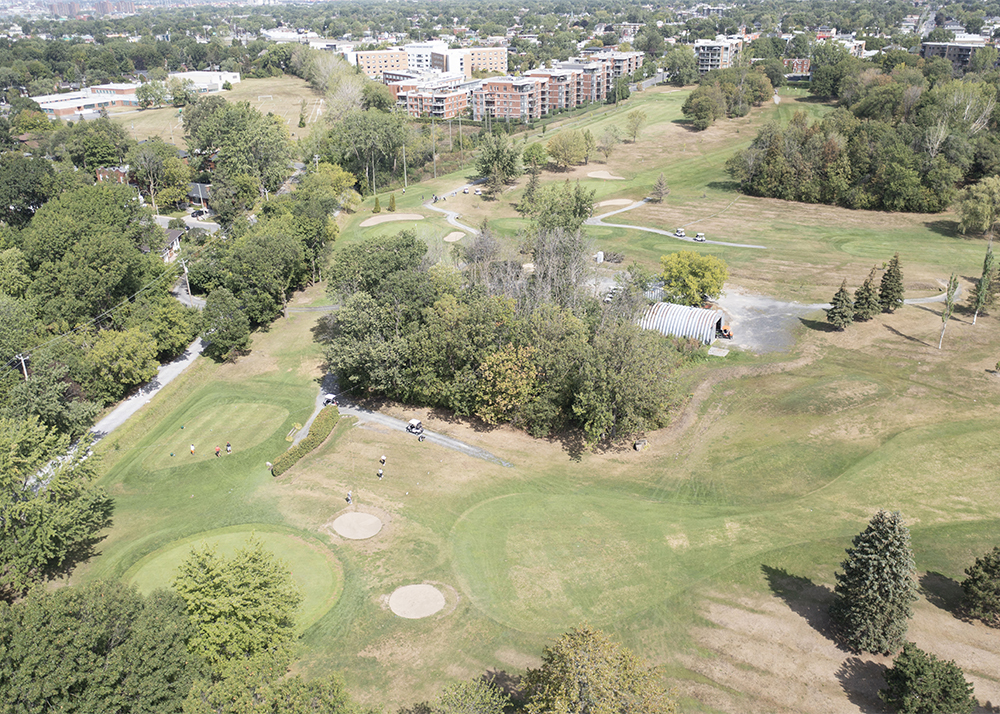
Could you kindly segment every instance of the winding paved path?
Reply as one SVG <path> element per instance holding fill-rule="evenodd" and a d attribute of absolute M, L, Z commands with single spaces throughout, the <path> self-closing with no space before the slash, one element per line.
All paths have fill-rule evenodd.
<path fill-rule="evenodd" d="M 585 225 L 622 228 L 655 233 L 680 241 L 695 242 L 693 237 L 677 237 L 675 233 L 660 229 L 626 224 L 607 223 L 603 219 L 635 209 L 647 203 L 650 199 L 646 198 L 629 206 L 590 218 L 585 221 Z M 701 244 L 708 244 L 742 248 L 761 249 L 768 249 L 765 245 L 743 244 L 710 240 L 706 240 Z M 704 218 L 685 224 L 684 228 L 704 220 Z M 721 210 L 720 214 L 729 208 Z"/>
<path fill-rule="evenodd" d="M 479 234 L 479 231 L 458 221 L 460 215 L 458 212 L 436 207 L 432 201 L 423 204 L 424 208 L 446 215 L 447 222 L 451 225 L 470 233 L 474 236 Z M 463 185 L 452 191 L 450 195 L 454 196 L 468 188 L 472 188 L 479 183 L 483 182 L 481 179 L 467 184 Z"/>
<path fill-rule="evenodd" d="M 407 422 L 399 419 L 354 406 L 345 402 L 343 395 L 339 393 L 333 376 L 327 375 L 324 379 L 324 387 L 316 397 L 314 412 L 294 438 L 293 445 L 302 440 L 308 433 L 312 423 L 324 406 L 323 401 L 326 393 L 337 393 L 340 403 L 338 407 L 340 414 L 355 417 L 359 424 L 372 423 L 406 433 Z M 485 450 L 444 435 L 425 430 L 423 433 L 425 441 L 454 450 L 472 457 L 484 460 L 505 467 L 514 466 Z"/>

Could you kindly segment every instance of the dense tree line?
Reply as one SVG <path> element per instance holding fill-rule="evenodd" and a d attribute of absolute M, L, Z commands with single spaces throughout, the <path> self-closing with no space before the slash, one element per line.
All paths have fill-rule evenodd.
<path fill-rule="evenodd" d="M 682 107 L 682 111 L 696 129 L 705 129 L 721 117 L 742 117 L 749 113 L 751 106 L 759 106 L 773 95 L 774 89 L 765 71 L 767 65 L 753 65 L 742 63 L 735 67 L 710 71 L 701 77 L 698 88 L 690 94 Z"/>
<path fill-rule="evenodd" d="M 572 427 L 582 429 L 588 441 L 619 438 L 664 425 L 678 399 L 670 378 L 686 362 L 686 351 L 693 349 L 638 328 L 632 320 L 644 302 L 638 282 L 607 307 L 595 299 L 585 280 L 589 272 L 589 250 L 580 235 L 559 228 L 536 233 L 531 243 L 535 274 L 526 278 L 517 256 L 504 254 L 498 242 L 486 231 L 461 256 L 467 267 L 463 276 L 438 267 L 430 269 L 423 261 L 427 248 L 410 233 L 364 241 L 341 250 L 329 274 L 332 295 L 342 301 L 342 308 L 329 319 L 328 363 L 339 376 L 342 387 L 358 397 L 379 395 L 414 404 L 439 406 L 492 423 L 512 423 L 540 436 Z"/>

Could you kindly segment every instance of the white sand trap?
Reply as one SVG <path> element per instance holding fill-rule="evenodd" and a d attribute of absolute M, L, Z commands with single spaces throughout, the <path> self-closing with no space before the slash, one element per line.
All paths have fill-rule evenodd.
<path fill-rule="evenodd" d="M 392 593 L 389 599 L 389 606 L 393 613 L 401 617 L 409 619 L 417 619 L 427 617 L 436 613 L 443 609 L 445 605 L 444 595 L 436 588 L 429 584 L 417 584 L 400 587 Z"/>
<path fill-rule="evenodd" d="M 587 173 L 589 177 L 594 178 L 608 180 L 625 180 L 624 177 L 619 177 L 611 174 L 605 170 Z"/>
<path fill-rule="evenodd" d="M 379 533 L 382 527 L 382 521 L 377 517 L 368 513 L 356 512 L 351 512 L 338 517 L 332 524 L 335 531 L 344 538 L 360 540 L 370 538 Z"/>
<path fill-rule="evenodd" d="M 608 206 L 623 206 L 630 205 L 634 202 L 630 199 L 610 199 L 608 200 L 604 200 L 597 204 L 601 207 Z"/>
<path fill-rule="evenodd" d="M 389 222 L 402 221 L 412 221 L 425 219 L 423 215 L 417 214 L 390 214 L 374 216 L 363 221 L 360 225 L 362 227 L 369 227 Z"/>
<path fill-rule="evenodd" d="M 455 242 L 460 240 L 465 237 L 465 233 L 460 231 L 456 231 L 450 233 L 442 239 L 446 242 Z"/>

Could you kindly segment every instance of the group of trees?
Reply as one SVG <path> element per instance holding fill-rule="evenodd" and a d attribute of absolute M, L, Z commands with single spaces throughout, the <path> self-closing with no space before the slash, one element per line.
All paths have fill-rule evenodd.
<path fill-rule="evenodd" d="M 811 125 L 804 115 L 796 115 L 785 128 L 773 123 L 763 126 L 749 148 L 738 153 L 727 162 L 727 169 L 744 192 L 753 195 L 881 210 L 933 212 L 943 210 L 956 198 L 958 186 L 1000 172 L 1000 145 L 994 132 L 988 131 L 994 112 L 1000 75 L 992 70 L 953 80 L 950 62 L 938 59 L 926 62 L 904 52 L 895 66 L 885 58 L 882 67 L 846 56 L 830 58 L 826 73 L 815 69 L 812 92 L 837 97 L 841 108 Z"/>
<path fill-rule="evenodd" d="M 677 398 L 669 376 L 683 366 L 691 349 L 639 328 L 632 321 L 646 300 L 641 295 L 647 280 L 637 278 L 620 298 L 606 307 L 593 297 L 586 281 L 589 271 L 589 247 L 579 234 L 557 228 L 535 232 L 529 245 L 535 272 L 526 276 L 518 255 L 507 255 L 489 231 L 484 231 L 462 253 L 465 276 L 423 263 L 427 247 L 408 232 L 348 246 L 338 254 L 328 276 L 332 295 L 342 301 L 342 308 L 329 318 L 327 361 L 343 387 L 359 397 L 377 394 L 409 403 L 448 408 L 459 415 L 475 415 L 490 423 L 511 423 L 540 436 L 572 427 L 581 429 L 589 442 L 621 438 L 664 424 Z"/>
<path fill-rule="evenodd" d="M 727 117 L 742 117 L 749 113 L 751 106 L 759 106 L 773 96 L 774 89 L 763 65 L 751 64 L 740 60 L 736 66 L 725 69 L 713 70 L 701 76 L 698 87 L 690 94 L 682 107 L 682 111 L 696 129 L 703 130 L 720 118 Z"/>
<path fill-rule="evenodd" d="M 970 714 L 976 706 L 972 685 L 966 681 L 960 668 L 953 662 L 940 660 L 907 641 L 908 621 L 912 616 L 911 603 L 916 600 L 915 567 L 908 530 L 900 513 L 880 510 L 874 516 L 865 530 L 855 538 L 837 575 L 836 599 L 829 610 L 842 639 L 852 650 L 880 654 L 899 654 L 884 675 L 887 687 L 879 692 L 880 697 L 897 711 L 907 714 Z M 970 596 L 970 609 L 977 613 L 984 612 L 976 608 L 985 605 L 986 616 L 995 617 L 1000 612 L 998 598 L 1000 591 L 1000 549 L 994 549 L 993 553 L 981 558 L 967 571 L 970 576 L 962 585 Z"/>
<path fill-rule="evenodd" d="M 879 286 L 876 290 L 875 280 L 879 267 L 873 267 L 860 287 L 852 294 L 848 291 L 845 280 L 833 298 L 831 306 L 827 311 L 827 322 L 842 330 L 855 321 L 868 321 L 881 312 L 891 313 L 903 305 L 904 287 L 899 254 L 896 253 L 884 269 Z"/>

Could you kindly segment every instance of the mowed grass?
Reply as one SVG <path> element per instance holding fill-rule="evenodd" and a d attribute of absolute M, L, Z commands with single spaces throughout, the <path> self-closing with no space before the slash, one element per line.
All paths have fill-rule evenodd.
<path fill-rule="evenodd" d="M 219 95 L 231 102 L 246 102 L 263 113 L 272 113 L 281 118 L 293 140 L 307 136 L 313 125 L 321 119 L 323 108 L 322 97 L 310 88 L 305 80 L 289 75 L 280 77 L 261 79 L 244 79 L 230 91 L 223 91 Z M 183 121 L 183 111 L 173 106 L 147 109 L 110 112 L 110 117 L 126 128 L 134 139 L 142 140 L 157 136 L 169 143 L 185 149 Z M 302 100 L 306 101 L 306 127 L 298 128 L 298 122 Z"/>
<path fill-rule="evenodd" d="M 383 410 L 484 448 L 514 465 L 506 469 L 377 427 L 355 428 L 345 419 L 326 443 L 280 479 L 271 479 L 262 464 L 288 446 L 284 435 L 312 412 L 320 350 L 311 342 L 315 315 L 296 315 L 256 337 L 254 354 L 234 365 L 198 364 L 99 447 L 109 470 L 102 483 L 117 497 L 116 521 L 98 556 L 74 577 L 126 576 L 216 529 L 291 534 L 326 548 L 343 568 L 343 589 L 336 604 L 303 632 L 300 669 L 310 676 L 340 671 L 359 700 L 388 709 L 434 698 L 445 684 L 499 669 L 515 674 L 539 663 L 541 648 L 561 631 L 585 621 L 600 626 L 664 668 L 688 711 L 829 711 L 826 700 L 767 703 L 787 692 L 788 672 L 764 645 L 764 629 L 729 648 L 710 640 L 727 628 L 708 613 L 715 605 L 756 612 L 786 604 L 787 617 L 774 625 L 813 628 L 824 649 L 833 649 L 811 612 L 810 589 L 828 593 L 845 549 L 877 508 L 901 509 L 910 525 L 922 588 L 930 572 L 952 592 L 973 558 L 996 544 L 998 500 L 994 473 L 1000 450 L 993 436 L 1000 383 L 993 371 L 998 352 L 997 317 L 956 315 L 939 352 L 940 307 L 912 306 L 841 332 L 827 332 L 820 321 L 803 320 L 794 354 L 705 363 L 683 375 L 693 396 L 688 423 L 649 435 L 650 447 L 641 453 L 627 448 L 580 452 L 572 439 L 543 440 L 421 409 L 386 404 Z M 795 95 L 698 135 L 685 129 L 678 112 L 687 92 L 655 91 L 615 109 L 568 120 L 596 130 L 640 105 L 651 119 L 636 145 L 622 145 L 610 160 L 544 178 L 579 180 L 598 191 L 598 198 L 641 198 L 662 170 L 673 189 L 663 207 L 646 207 L 616 218 L 672 228 L 720 211 L 709 237 L 767 243 L 769 251 L 676 244 L 725 255 L 737 284 L 772 295 L 826 300 L 829 286 L 900 250 L 910 292 L 935 293 L 935 279 L 959 268 L 968 277 L 980 264 L 983 245 L 950 233 L 950 217 L 876 214 L 740 197 L 727 182 L 722 164 L 771 115 L 787 119 L 798 107 L 816 116 L 829 109 Z M 929 616 L 949 616 L 955 602 L 925 589 L 914 623 L 914 637 L 925 650 L 943 647 L 964 666 L 1000 655 L 1000 645 L 964 623 L 928 639 Z M 427 620 L 403 620 L 388 611 L 387 598 L 398 586 L 431 581 L 445 593 L 447 608 Z M 600 246 L 653 265 L 673 242 L 634 230 L 588 228 Z M 460 194 L 440 206 L 463 206 L 463 222 L 475 226 L 484 216 L 510 236 L 525 224 L 510 208 L 520 188 L 493 203 Z M 385 527 L 371 541 L 343 541 L 328 526 L 347 507 L 345 492 L 352 489 L 356 508 L 379 515 Z M 398 212 L 424 213 L 420 196 L 452 191 L 468 178 L 458 173 L 396 194 Z M 339 245 L 409 226 L 402 222 L 359 228 L 371 209 L 345 217 Z M 435 250 L 435 241 L 452 230 L 442 218 L 416 221 L 418 234 Z M 791 667 L 811 664 L 814 651 L 790 637 Z M 206 457 L 216 443 L 238 432 L 233 457 Z M 827 677 L 842 710 L 852 705 L 832 670 Z M 998 677 L 977 667 L 977 691 L 990 692 Z M 626 181 L 595 180 L 586 174 L 603 169 Z M 325 302 L 320 289 L 311 289 L 299 303 Z M 380 454 L 388 455 L 384 481 L 375 477 Z M 197 432 L 195 458 L 185 450 Z"/>
<path fill-rule="evenodd" d="M 258 530 L 239 527 L 202 534 L 174 543 L 145 557 L 126 572 L 124 579 L 146 594 L 158 588 L 168 588 L 179 573 L 179 566 L 197 549 L 209 548 L 224 558 L 231 558 L 238 550 L 247 547 L 252 537 L 276 555 L 282 564 L 288 568 L 302 596 L 302 601 L 296 612 L 296 626 L 301 632 L 313 624 L 335 603 L 342 584 L 339 575 L 339 567 L 330 552 L 320 544 L 308 541 L 294 534 L 272 530 L 267 525 Z"/>

